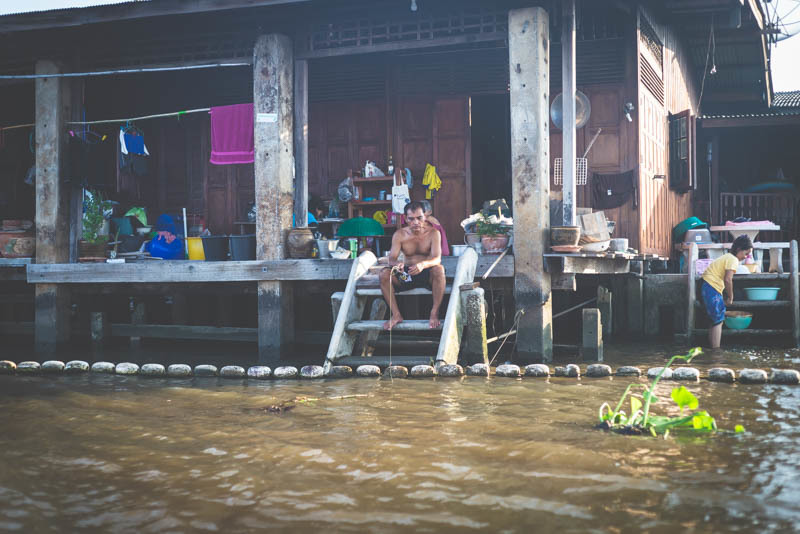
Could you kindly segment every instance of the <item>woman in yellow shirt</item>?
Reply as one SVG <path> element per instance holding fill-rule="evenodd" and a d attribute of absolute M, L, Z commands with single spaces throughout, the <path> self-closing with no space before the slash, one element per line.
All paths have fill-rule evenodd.
<path fill-rule="evenodd" d="M 713 326 L 709 330 L 709 341 L 712 348 L 719 348 L 722 334 L 722 324 L 725 318 L 726 306 L 733 302 L 733 276 L 739 266 L 739 262 L 745 259 L 752 251 L 753 246 L 749 236 L 741 235 L 734 240 L 729 252 L 712 262 L 704 272 L 701 293 L 705 305 L 706 311 Z M 723 290 L 726 295 L 723 299 Z"/>

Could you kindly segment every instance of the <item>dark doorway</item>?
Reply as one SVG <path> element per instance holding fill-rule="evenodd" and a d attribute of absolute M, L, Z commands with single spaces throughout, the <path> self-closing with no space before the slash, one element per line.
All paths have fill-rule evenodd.
<path fill-rule="evenodd" d="M 510 206 L 512 202 L 511 177 L 510 128 L 510 111 L 508 94 L 473 96 L 471 100 L 472 182 L 472 197 L 473 213 L 482 207 L 483 201 L 504 198 Z"/>

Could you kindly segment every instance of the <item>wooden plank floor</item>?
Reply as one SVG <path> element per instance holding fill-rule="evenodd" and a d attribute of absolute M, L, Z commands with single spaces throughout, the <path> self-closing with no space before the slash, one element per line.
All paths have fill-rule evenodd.
<path fill-rule="evenodd" d="M 277 261 L 225 261 L 215 262 L 193 261 L 153 261 L 119 264 L 97 263 L 44 264 L 32 264 L 27 267 L 27 282 L 32 283 L 60 283 L 83 284 L 108 283 L 169 283 L 192 282 L 237 282 L 278 280 L 283 281 L 326 280 L 347 280 L 352 264 L 352 260 L 318 259 L 290 259 Z M 514 256 L 506 255 L 490 273 L 489 278 L 508 278 L 514 275 Z M 478 261 L 476 276 L 482 276 L 497 258 L 497 255 L 481 255 Z M 447 256 L 441 259 L 448 276 L 453 277 L 459 257 Z"/>

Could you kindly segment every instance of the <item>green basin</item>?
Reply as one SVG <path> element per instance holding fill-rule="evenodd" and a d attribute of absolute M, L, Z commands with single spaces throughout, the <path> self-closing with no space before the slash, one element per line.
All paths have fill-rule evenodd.
<path fill-rule="evenodd" d="M 724 322 L 725 326 L 730 329 L 739 330 L 748 328 L 752 320 L 752 315 L 748 316 L 733 316 L 725 317 Z"/>
<path fill-rule="evenodd" d="M 759 301 L 765 301 L 776 300 L 779 290 L 777 287 L 746 287 L 744 291 L 748 300 Z"/>

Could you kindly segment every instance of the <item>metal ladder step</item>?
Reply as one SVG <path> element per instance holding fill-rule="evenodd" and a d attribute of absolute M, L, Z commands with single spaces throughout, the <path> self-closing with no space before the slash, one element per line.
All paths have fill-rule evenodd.
<path fill-rule="evenodd" d="M 384 331 L 383 326 L 385 321 L 379 320 L 366 320 L 362 321 L 355 321 L 346 326 L 346 330 L 352 332 L 357 332 Z M 441 331 L 441 326 L 434 329 L 430 328 L 428 320 L 406 320 L 396 325 L 391 331 Z"/>

